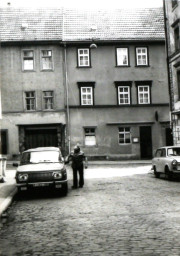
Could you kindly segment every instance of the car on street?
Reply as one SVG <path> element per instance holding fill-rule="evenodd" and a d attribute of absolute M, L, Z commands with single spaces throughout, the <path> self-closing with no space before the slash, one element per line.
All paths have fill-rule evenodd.
<path fill-rule="evenodd" d="M 27 190 L 31 188 L 52 188 L 57 190 L 62 192 L 60 193 L 66 195 L 68 191 L 68 187 L 67 172 L 65 166 L 64 160 L 61 153 L 60 149 L 56 147 L 40 147 L 36 148 L 25 150 L 21 155 L 20 164 L 12 164 L 17 167 L 15 178 L 17 187 L 19 192 Z"/>
<path fill-rule="evenodd" d="M 152 160 L 152 169 L 154 172 L 155 177 L 159 178 L 161 173 L 164 173 L 166 178 L 170 180 L 176 175 L 180 175 L 180 147 L 178 146 L 164 146 L 166 147 L 161 147 L 157 149 L 154 156 Z"/>

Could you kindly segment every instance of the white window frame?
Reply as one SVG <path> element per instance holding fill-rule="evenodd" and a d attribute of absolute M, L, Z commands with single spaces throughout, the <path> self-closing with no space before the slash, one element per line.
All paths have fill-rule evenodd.
<path fill-rule="evenodd" d="M 54 108 L 54 92 L 51 90 L 45 90 L 47 91 L 43 91 L 43 109 L 47 111 L 49 110 L 53 110 Z M 49 98 L 51 102 L 49 103 L 51 106 L 51 108 L 46 108 L 46 100 L 49 100 Z M 53 94 L 49 95 L 45 95 L 46 92 L 50 92 Z"/>
<path fill-rule="evenodd" d="M 22 50 L 22 70 L 25 71 L 34 71 L 35 64 L 34 57 L 34 50 L 30 50 L 28 49 L 26 50 Z M 31 63 L 32 67 L 31 68 L 27 68 L 25 64 L 26 61 L 32 61 L 32 65 Z M 26 51 L 27 52 L 32 52 L 32 56 L 25 56 Z"/>
<path fill-rule="evenodd" d="M 90 65 L 90 52 L 88 48 L 81 48 L 79 49 L 78 50 L 78 67 L 89 67 Z"/>
<path fill-rule="evenodd" d="M 119 127 L 118 130 L 118 137 L 119 145 L 124 145 L 131 144 L 131 128 L 129 127 Z M 122 138 L 123 142 L 120 142 L 120 135 L 122 137 L 121 140 Z M 129 142 L 126 141 L 128 140 Z M 121 128 L 121 132 L 120 130 Z"/>
<path fill-rule="evenodd" d="M 47 71 L 51 70 L 49 71 L 53 70 L 53 61 L 52 50 L 50 49 L 42 49 L 41 52 L 41 70 L 43 71 Z M 43 67 L 43 59 L 47 59 L 48 61 L 49 66 L 50 66 L 49 68 Z M 44 52 L 49 52 L 46 54 L 44 54 Z M 48 53 L 50 52 L 51 54 L 49 55 Z"/>
<path fill-rule="evenodd" d="M 93 105 L 93 87 L 91 86 L 83 86 L 80 88 L 81 92 L 81 105 Z M 86 92 L 89 90 L 90 88 L 90 92 Z M 84 91 L 85 89 L 85 93 Z"/>
<path fill-rule="evenodd" d="M 137 66 L 148 66 L 148 48 L 146 47 L 136 47 L 136 58 Z M 143 59 L 143 58 L 145 55 L 145 63 Z M 146 50 L 145 51 L 145 52 L 142 51 Z M 139 51 L 141 52 L 138 52 Z"/>
<path fill-rule="evenodd" d="M 24 94 L 25 109 L 27 111 L 35 111 L 36 109 L 36 92 L 34 91 L 25 91 Z M 32 96 L 28 96 L 27 98 L 27 93 L 34 93 L 34 95 Z M 27 104 L 27 100 L 31 101 L 29 102 L 31 103 Z M 28 106 L 29 104 L 30 108 L 29 110 L 27 106 Z M 33 108 L 31 107 L 34 106 Z"/>
<path fill-rule="evenodd" d="M 128 104 L 130 104 L 130 86 L 118 86 L 118 101 L 119 105 Z M 128 89 L 127 93 L 126 91 L 125 93 L 124 89 Z M 120 90 L 123 89 L 123 90 L 121 93 Z M 128 102 L 125 102 L 127 98 Z M 128 97 L 126 98 L 125 96 L 127 95 Z M 123 96 L 122 98 L 120 97 Z M 122 101 L 124 102 L 121 102 Z"/>
<path fill-rule="evenodd" d="M 85 127 L 84 130 L 84 137 L 85 135 L 84 144 L 86 146 L 95 146 L 97 145 L 96 136 L 96 128 L 94 127 Z M 88 132 L 86 131 L 89 130 Z M 93 130 L 95 131 L 92 131 Z"/>
<path fill-rule="evenodd" d="M 150 104 L 150 86 L 148 85 L 139 85 L 138 88 L 138 104 Z M 143 89 L 148 88 L 148 90 L 146 91 Z M 142 92 L 141 90 L 140 92 L 140 88 L 143 88 Z M 145 97 L 146 94 L 148 97 Z M 145 100 L 148 99 L 148 101 Z M 141 96 L 142 94 L 142 97 Z M 142 99 L 142 102 L 141 100 Z"/>
<path fill-rule="evenodd" d="M 126 47 L 118 47 L 120 48 L 116 48 L 117 64 L 117 66 L 129 66 L 129 55 L 128 48 Z M 123 63 L 125 58 L 125 61 L 126 59 L 125 63 Z"/>

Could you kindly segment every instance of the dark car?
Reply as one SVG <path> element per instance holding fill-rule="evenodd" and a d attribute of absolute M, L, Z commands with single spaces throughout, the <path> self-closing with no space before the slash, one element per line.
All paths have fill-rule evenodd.
<path fill-rule="evenodd" d="M 68 191 L 68 186 L 67 173 L 62 155 L 60 149 L 56 147 L 40 147 L 38 148 L 30 149 L 23 152 L 21 156 L 20 164 L 17 169 L 15 178 L 16 180 L 18 191 L 24 191 L 30 188 L 54 188 L 61 191 L 65 196 Z"/>

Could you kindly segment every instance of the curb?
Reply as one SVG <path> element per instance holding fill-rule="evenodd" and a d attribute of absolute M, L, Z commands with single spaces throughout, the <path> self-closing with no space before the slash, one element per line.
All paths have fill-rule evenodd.
<path fill-rule="evenodd" d="M 14 188 L 12 192 L 10 193 L 8 197 L 6 197 L 6 198 L 0 206 L 0 216 L 5 212 L 12 202 L 14 197 L 17 192 L 17 188 Z"/>

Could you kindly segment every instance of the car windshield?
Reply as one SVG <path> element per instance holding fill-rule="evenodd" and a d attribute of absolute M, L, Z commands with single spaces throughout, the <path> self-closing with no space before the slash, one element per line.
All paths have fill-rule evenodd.
<path fill-rule="evenodd" d="M 31 164 L 42 163 L 54 163 L 59 162 L 63 160 L 61 156 L 58 151 L 40 151 L 36 152 L 26 152 L 22 154 L 21 163 L 22 164 L 26 164 L 33 163 Z"/>
<path fill-rule="evenodd" d="M 167 154 L 170 156 L 180 156 L 180 148 L 169 148 Z"/>

